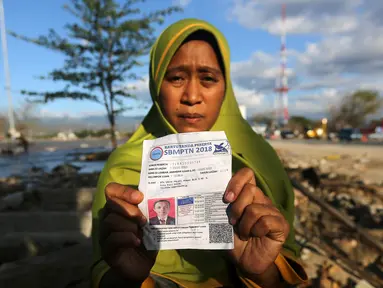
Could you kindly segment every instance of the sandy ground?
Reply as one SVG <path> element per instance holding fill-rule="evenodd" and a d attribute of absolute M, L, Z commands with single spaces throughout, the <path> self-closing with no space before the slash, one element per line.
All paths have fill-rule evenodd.
<path fill-rule="evenodd" d="M 278 152 L 287 153 L 294 158 L 305 161 L 316 159 L 319 161 L 326 161 L 336 165 L 338 174 L 343 174 L 357 176 L 363 180 L 369 182 L 383 182 L 383 145 L 369 145 L 331 144 L 325 143 L 321 144 L 317 142 L 311 143 L 305 142 L 295 142 L 286 140 L 282 141 L 275 140 L 269 142 Z"/>

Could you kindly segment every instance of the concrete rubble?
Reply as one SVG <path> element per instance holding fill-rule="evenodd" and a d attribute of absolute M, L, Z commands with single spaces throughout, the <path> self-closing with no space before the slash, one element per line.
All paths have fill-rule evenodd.
<path fill-rule="evenodd" d="M 91 242 L 90 238 L 92 221 L 91 207 L 99 173 L 81 174 L 76 166 L 70 165 L 60 165 L 50 173 L 46 173 L 36 168 L 32 169 L 33 176 L 26 179 L 15 176 L 0 180 L 0 287 L 28 287 L 35 288 L 48 287 L 76 288 L 89 287 L 89 268 L 91 264 Z"/>
<path fill-rule="evenodd" d="M 302 249 L 301 254 L 302 260 L 310 279 L 309 283 L 299 287 L 383 287 L 383 260 L 383 181 L 366 181 L 363 177 L 363 173 L 374 160 L 366 158 L 354 158 L 349 155 L 328 155 L 324 157 L 309 157 L 290 151 L 281 149 L 276 151 L 284 163 L 294 187 L 296 215 L 295 223 L 296 237 Z"/>
<path fill-rule="evenodd" d="M 296 212 L 295 227 L 297 241 L 301 248 L 301 258 L 309 277 L 309 282 L 298 287 L 383 287 L 383 265 L 379 248 L 383 241 L 383 183 L 367 181 L 357 177 L 374 161 L 366 158 L 357 159 L 340 155 L 330 155 L 320 158 L 306 158 L 299 155 L 281 150 L 277 150 L 291 178 L 302 186 L 295 187 L 295 202 Z M 15 176 L 0 180 L 0 287 L 64 287 L 89 287 L 89 270 L 91 259 L 91 248 L 90 237 L 92 216 L 91 206 L 99 173 L 82 174 L 78 167 L 66 164 L 58 167 L 49 174 L 35 167 L 27 179 Z M 330 214 L 322 204 L 336 209 L 338 216 Z M 344 173 L 348 168 L 359 172 L 354 175 Z M 360 231 L 368 234 L 367 241 Z M 341 221 L 338 217 L 344 217 L 345 221 Z M 345 225 L 349 220 L 352 225 Z"/>

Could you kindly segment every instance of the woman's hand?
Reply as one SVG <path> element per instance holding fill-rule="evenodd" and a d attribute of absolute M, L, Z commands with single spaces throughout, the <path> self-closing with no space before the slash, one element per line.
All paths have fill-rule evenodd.
<path fill-rule="evenodd" d="M 143 199 L 142 193 L 130 187 L 114 183 L 110 183 L 105 189 L 106 201 L 103 216 L 100 222 L 100 235 L 99 242 L 101 246 L 101 253 L 103 258 L 112 269 L 122 278 L 128 281 L 135 282 L 142 282 L 147 278 L 154 263 L 157 255 L 157 251 L 147 251 L 142 242 L 142 227 L 146 224 L 147 220 L 143 215 L 137 206 Z"/>
<path fill-rule="evenodd" d="M 236 173 L 230 181 L 224 196 L 224 201 L 230 204 L 228 213 L 230 222 L 234 227 L 235 234 L 234 239 L 234 249 L 229 252 L 232 259 L 239 269 L 247 275 L 253 275 L 256 279 L 257 275 L 265 274 L 272 275 L 271 270 L 278 272 L 274 262 L 280 252 L 285 241 L 289 233 L 289 225 L 282 214 L 273 205 L 271 200 L 257 187 L 253 171 L 248 168 L 243 168 Z"/>

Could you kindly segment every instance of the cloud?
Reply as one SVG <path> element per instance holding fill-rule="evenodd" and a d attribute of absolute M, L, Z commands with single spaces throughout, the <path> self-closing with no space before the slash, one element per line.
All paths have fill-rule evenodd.
<path fill-rule="evenodd" d="M 337 105 L 342 97 L 342 93 L 333 87 L 328 89 L 324 89 L 318 92 L 296 98 L 297 97 L 293 98 L 293 101 L 290 101 L 289 108 L 290 114 L 301 114 L 310 115 L 310 113 L 319 113 L 326 114 L 329 110 L 332 105 Z"/>
<path fill-rule="evenodd" d="M 342 77 L 338 75 L 333 77 L 324 76 L 317 79 L 312 80 L 308 80 L 298 84 L 298 85 L 294 87 L 294 90 L 304 91 L 309 90 L 307 91 L 319 89 L 325 88 L 323 89 L 334 87 L 347 86 L 351 84 L 356 79 L 352 79 L 348 78 L 348 79 Z"/>
<path fill-rule="evenodd" d="M 383 29 L 376 29 L 368 31 L 362 31 L 352 35 L 332 37 L 327 38 L 318 43 L 311 43 L 307 45 L 306 49 L 298 58 L 299 65 L 301 65 L 302 72 L 308 73 L 312 76 L 321 76 L 330 74 L 353 73 L 373 74 L 382 72 L 383 66 Z"/>
<path fill-rule="evenodd" d="M 243 88 L 255 90 L 261 92 L 271 92 L 276 86 L 276 80 L 280 74 L 279 56 L 266 53 L 262 51 L 255 51 L 249 59 L 244 61 L 234 62 L 231 65 L 231 73 L 233 81 Z M 294 71 L 288 67 L 285 72 L 292 84 L 297 81 Z"/>
<path fill-rule="evenodd" d="M 254 90 L 244 88 L 235 84 L 233 86 L 234 93 L 239 104 L 240 105 L 244 105 L 251 109 L 255 109 L 260 107 L 263 103 L 264 97 L 266 96 L 262 93 L 259 93 Z"/>
<path fill-rule="evenodd" d="M 290 67 L 289 86 L 297 90 L 312 90 L 324 88 L 335 88 L 344 89 L 354 87 L 358 89 L 358 84 L 362 87 L 381 87 L 381 85 L 374 85 L 383 75 L 383 21 L 381 16 L 383 12 L 383 1 L 365 0 L 273 0 L 267 1 L 233 0 L 229 15 L 230 19 L 238 22 L 247 28 L 267 30 L 269 33 L 278 34 L 281 30 L 280 12 L 282 3 L 286 2 L 287 8 L 286 27 L 289 33 L 322 35 L 319 41 L 308 43 L 303 51 L 290 51 L 289 60 Z M 278 63 L 266 57 L 261 57 L 263 52 L 256 52 L 249 60 L 233 64 L 233 70 L 236 74 L 232 77 L 241 85 L 248 88 L 270 89 L 274 84 L 271 78 L 276 78 L 278 71 Z M 278 56 L 274 54 L 274 59 L 279 60 Z M 366 81 L 371 84 L 365 86 Z"/>
<path fill-rule="evenodd" d="M 360 25 L 355 10 L 362 5 L 362 0 L 270 0 L 266 1 L 256 0 L 233 0 L 233 5 L 229 8 L 228 19 L 237 22 L 243 26 L 250 29 L 262 29 L 274 34 L 279 34 L 282 26 L 281 13 L 281 7 L 284 2 L 286 5 L 286 15 L 285 28 L 287 33 L 301 34 L 314 33 L 323 33 L 328 34 L 353 31 Z"/>
<path fill-rule="evenodd" d="M 293 114 L 301 114 L 316 113 L 323 112 L 323 107 L 319 106 L 317 103 L 309 101 L 297 100 L 291 105 L 290 105 L 289 109 L 290 115 Z"/>
<path fill-rule="evenodd" d="M 383 13 L 383 6 L 382 1 L 370 0 L 364 0 L 364 3 L 367 11 L 366 13 L 369 19 L 371 19 L 372 23 L 378 26 L 382 26 L 383 25 L 383 21 L 382 17 Z"/>
<path fill-rule="evenodd" d="M 175 5 L 180 6 L 184 8 L 188 6 L 191 2 L 193 0 L 173 0 L 173 5 Z"/>

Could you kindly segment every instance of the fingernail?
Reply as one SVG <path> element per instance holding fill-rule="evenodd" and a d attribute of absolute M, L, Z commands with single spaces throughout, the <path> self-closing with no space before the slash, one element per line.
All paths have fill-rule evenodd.
<path fill-rule="evenodd" d="M 146 217 L 142 216 L 140 220 L 140 226 L 142 227 L 146 225 L 147 221 Z"/>
<path fill-rule="evenodd" d="M 141 243 L 141 240 L 140 239 L 136 237 L 136 244 L 138 247 Z"/>
<path fill-rule="evenodd" d="M 235 225 L 236 223 L 236 219 L 234 218 L 230 218 L 229 221 L 231 225 Z"/>
<path fill-rule="evenodd" d="M 135 191 L 131 194 L 132 200 L 136 202 L 137 201 L 141 198 L 141 193 L 139 191 Z"/>
<path fill-rule="evenodd" d="M 227 202 L 232 202 L 234 199 L 234 193 L 230 191 L 230 192 L 227 193 L 225 198 Z"/>

